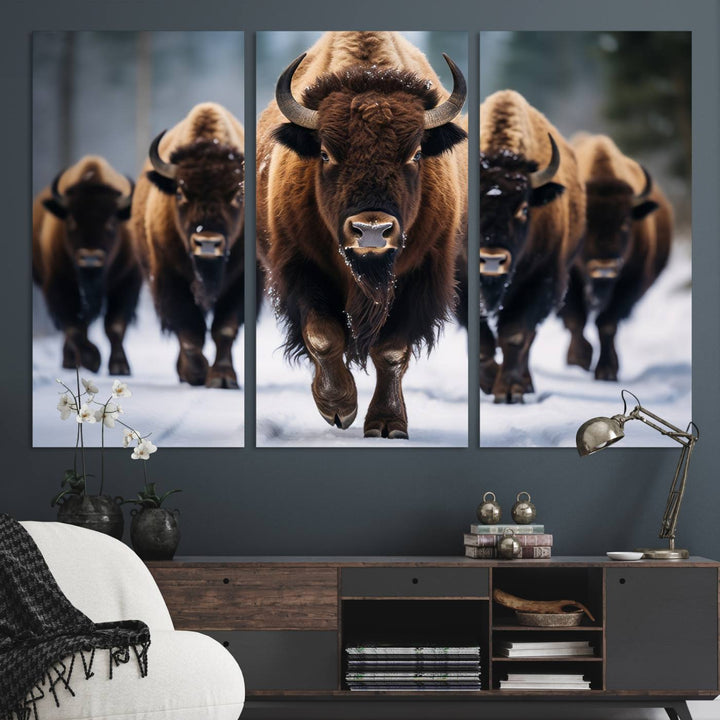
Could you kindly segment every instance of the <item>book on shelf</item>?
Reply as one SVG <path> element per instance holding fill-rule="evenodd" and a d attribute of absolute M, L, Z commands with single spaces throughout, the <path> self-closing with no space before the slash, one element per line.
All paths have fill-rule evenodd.
<path fill-rule="evenodd" d="M 505 679 L 500 681 L 500 689 L 535 690 L 590 690 L 590 682 L 583 674 L 561 673 L 508 673 Z"/>
<path fill-rule="evenodd" d="M 590 641 L 582 640 L 543 641 L 512 641 L 502 640 L 496 642 L 496 647 L 519 650 L 534 649 L 568 648 L 585 648 L 592 647 Z"/>
<path fill-rule="evenodd" d="M 419 655 L 424 656 L 458 656 L 461 658 L 469 656 L 479 656 L 480 652 L 480 646 L 394 646 L 372 645 L 346 647 L 345 651 L 348 655 L 393 656 L 407 656 L 414 657 Z"/>
<path fill-rule="evenodd" d="M 500 680 L 500 690 L 587 690 L 591 689 L 589 681 L 577 682 L 568 682 L 546 683 L 540 682 L 513 682 Z"/>
<path fill-rule="evenodd" d="M 535 534 L 543 534 L 545 531 L 545 526 L 541 524 L 527 524 L 523 525 L 513 524 L 506 524 L 486 525 L 477 523 L 470 526 L 470 532 L 473 534 L 487 534 L 502 535 L 507 529 L 512 530 L 514 534 L 518 535 Z"/>
<path fill-rule="evenodd" d="M 565 673 L 540 673 L 529 672 L 525 673 L 507 673 L 505 680 L 512 682 L 538 682 L 549 683 L 572 682 L 585 682 L 587 677 L 583 674 Z"/>
<path fill-rule="evenodd" d="M 433 659 L 416 658 L 410 659 L 366 659 L 362 657 L 359 659 L 348 659 L 348 668 L 360 669 L 360 668 L 369 670 L 374 669 L 378 670 L 383 669 L 391 670 L 396 669 L 431 668 L 455 670 L 456 669 L 474 669 L 479 667 L 479 657 L 458 660 L 441 658 L 437 660 Z"/>
<path fill-rule="evenodd" d="M 464 533 L 464 544 L 467 546 L 490 547 L 495 547 L 503 535 L 495 534 L 482 534 Z M 553 534 L 541 533 L 543 534 L 535 534 L 517 535 L 514 539 L 522 546 L 541 546 L 552 547 L 553 543 Z"/>
<path fill-rule="evenodd" d="M 482 690 L 482 683 L 478 683 L 469 685 L 420 685 L 416 684 L 406 685 L 396 685 L 378 686 L 374 685 L 360 686 L 352 684 L 348 685 L 350 691 L 357 692 L 390 692 L 394 691 L 431 692 L 454 692 L 475 691 Z"/>
<path fill-rule="evenodd" d="M 475 681 L 479 680 L 479 671 L 474 672 L 452 673 L 420 672 L 375 672 L 371 673 L 355 672 L 347 672 L 345 676 L 348 682 L 375 681 L 391 680 L 397 682 L 401 681 L 424 680 L 443 682 L 462 680 Z"/>
<path fill-rule="evenodd" d="M 498 640 L 495 644 L 496 647 L 507 648 L 511 648 L 515 650 L 531 650 L 545 648 L 583 648 L 592 647 L 589 640 L 537 640 L 539 641 L 529 640 L 526 642 L 518 642 L 515 640 Z"/>
<path fill-rule="evenodd" d="M 581 647 L 559 648 L 537 648 L 529 649 L 497 648 L 496 652 L 498 656 L 512 658 L 549 657 L 566 657 L 594 656 L 594 649 L 590 646 L 582 648 Z"/>
<path fill-rule="evenodd" d="M 494 559 L 498 557 L 497 548 L 492 546 L 480 547 L 465 545 L 465 556 L 476 559 Z M 531 547 L 521 547 L 521 559 L 547 559 L 552 557 L 552 548 L 548 546 Z"/>

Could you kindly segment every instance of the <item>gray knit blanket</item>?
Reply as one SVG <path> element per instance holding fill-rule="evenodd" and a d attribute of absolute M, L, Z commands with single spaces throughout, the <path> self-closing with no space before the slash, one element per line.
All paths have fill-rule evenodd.
<path fill-rule="evenodd" d="M 50 694 L 58 707 L 61 700 L 75 695 L 70 682 L 79 677 L 85 679 L 92 677 L 98 664 L 97 655 L 107 657 L 107 672 L 111 680 L 114 668 L 135 658 L 143 678 L 147 673 L 147 655 L 150 642 L 148 625 L 140 621 L 122 621 L 106 623 L 94 623 L 71 603 L 59 588 L 35 542 L 19 523 L 7 515 L 0 515 L 0 720 L 38 720 L 37 703 Z"/>

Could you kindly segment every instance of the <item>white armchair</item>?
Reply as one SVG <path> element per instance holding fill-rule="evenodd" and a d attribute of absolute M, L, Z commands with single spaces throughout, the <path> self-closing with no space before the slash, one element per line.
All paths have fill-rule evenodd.
<path fill-rule="evenodd" d="M 59 688 L 60 708 L 49 695 L 37 703 L 41 720 L 162 720 L 166 717 L 173 720 L 238 720 L 244 704 L 245 688 L 241 670 L 229 652 L 213 639 L 199 633 L 175 630 L 161 594 L 149 571 L 133 551 L 121 542 L 100 533 L 61 523 L 21 522 L 37 544 L 60 588 L 72 603 L 95 622 L 138 619 L 149 625 L 151 637 L 147 677 L 141 678 L 137 663 L 128 663 L 113 670 L 113 679 L 109 681 L 104 653 L 96 658 L 95 675 L 86 681 L 80 672 L 71 684 L 75 697 Z"/>

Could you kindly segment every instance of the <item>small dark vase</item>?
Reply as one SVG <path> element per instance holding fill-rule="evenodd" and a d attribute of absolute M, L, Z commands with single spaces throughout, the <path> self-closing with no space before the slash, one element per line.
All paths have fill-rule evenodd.
<path fill-rule="evenodd" d="M 63 497 L 59 507 L 57 517 L 58 521 L 94 530 L 111 536 L 119 540 L 122 538 L 124 527 L 124 518 L 121 508 L 122 498 L 118 497 L 114 498 L 106 495 L 98 496 L 83 495 L 85 496 L 72 495 Z"/>
<path fill-rule="evenodd" d="M 131 512 L 132 517 L 130 534 L 133 548 L 140 558 L 144 560 L 168 560 L 172 559 L 178 546 L 180 538 L 179 521 L 179 510 L 172 511 L 162 508 L 144 507 L 139 510 L 135 508 Z"/>

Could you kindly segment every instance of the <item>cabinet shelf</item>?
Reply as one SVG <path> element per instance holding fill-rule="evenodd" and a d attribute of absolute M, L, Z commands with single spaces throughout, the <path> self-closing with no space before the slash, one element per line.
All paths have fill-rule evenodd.
<path fill-rule="evenodd" d="M 593 625 L 585 625 L 566 627 L 540 627 L 526 626 L 515 623 L 503 621 L 502 625 L 493 626 L 493 632 L 558 632 L 566 632 L 603 631 L 603 626 Z"/>

